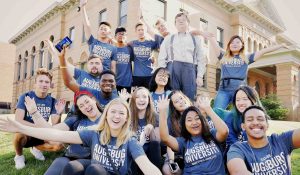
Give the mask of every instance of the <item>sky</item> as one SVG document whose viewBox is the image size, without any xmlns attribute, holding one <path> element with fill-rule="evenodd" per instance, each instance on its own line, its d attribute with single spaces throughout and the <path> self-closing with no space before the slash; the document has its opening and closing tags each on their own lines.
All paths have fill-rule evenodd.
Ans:
<svg viewBox="0 0 300 175">
<path fill-rule="evenodd" d="M 60 2 L 61 0 L 0 0 L 0 17 L 1 15 L 0 24 L 1 28 L 0 33 L 0 42 L 8 43 L 8 40 L 16 34 L 21 30 L 29 23 L 38 16 L 56 1 Z M 299 32 L 300 26 L 300 16 L 298 13 L 300 5 L 300 0 L 272 0 L 275 7 L 283 21 L 285 26 L 288 29 L 284 33 L 298 43 L 298 46 L 300 43 L 300 36 Z"/>
</svg>

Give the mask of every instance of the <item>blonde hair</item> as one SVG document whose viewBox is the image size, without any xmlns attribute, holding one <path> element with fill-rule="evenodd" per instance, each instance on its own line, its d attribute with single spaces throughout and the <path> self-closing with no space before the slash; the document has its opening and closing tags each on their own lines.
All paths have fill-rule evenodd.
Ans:
<svg viewBox="0 0 300 175">
<path fill-rule="evenodd" d="M 239 56 L 247 65 L 249 62 L 248 58 L 247 60 L 246 58 L 244 50 L 245 50 L 244 47 L 244 43 L 243 39 L 239 36 L 237 35 L 233 35 L 235 36 L 232 36 L 227 45 L 226 51 L 223 58 L 220 61 L 221 64 L 225 64 L 227 62 L 233 61 L 232 60 L 234 56 L 230 49 L 230 45 L 235 38 L 236 40 L 236 38 L 240 40 L 242 44 L 242 47 L 239 52 Z"/>
<path fill-rule="evenodd" d="M 37 75 L 35 79 L 36 81 L 36 79 L 39 75 L 43 75 L 47 76 L 50 80 L 51 83 L 52 81 L 52 77 L 53 77 L 51 73 L 45 68 L 39 68 L 36 73 Z"/>
<path fill-rule="evenodd" d="M 148 124 L 153 124 L 151 125 L 155 126 L 155 114 L 153 101 L 151 96 L 149 90 L 144 87 L 139 87 L 133 92 L 132 97 L 130 101 L 130 108 L 132 116 L 132 129 L 135 133 L 137 131 L 138 125 L 138 119 L 139 119 L 137 106 L 136 105 L 136 100 L 137 92 L 140 90 L 144 90 L 147 92 L 148 96 L 148 102 L 149 100 L 148 107 L 147 105 L 145 116 L 147 125 Z"/>
<path fill-rule="evenodd" d="M 108 111 L 112 105 L 117 104 L 121 104 L 126 108 L 127 112 L 126 111 L 127 119 L 127 120 L 123 126 L 118 136 L 117 137 L 116 147 L 120 147 L 120 146 L 128 141 L 133 135 L 132 131 L 130 131 L 131 117 L 130 110 L 128 104 L 123 100 L 119 98 L 116 98 L 106 105 L 104 111 L 100 120 L 98 130 L 101 131 L 100 136 L 100 143 L 104 145 L 109 143 L 111 139 L 111 135 L 110 128 L 108 124 L 107 119 Z"/>
</svg>

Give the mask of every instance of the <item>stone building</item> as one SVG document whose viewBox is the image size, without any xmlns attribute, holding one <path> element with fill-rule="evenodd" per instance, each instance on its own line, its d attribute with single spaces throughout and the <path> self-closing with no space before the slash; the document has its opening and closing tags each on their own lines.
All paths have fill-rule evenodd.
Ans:
<svg viewBox="0 0 300 175">
<path fill-rule="evenodd" d="M 251 0 L 237 1 L 233 2 L 229 0 L 89 0 L 87 7 L 87 11 L 93 29 L 92 33 L 96 34 L 99 22 L 104 21 L 109 21 L 112 25 L 113 31 L 115 27 L 122 25 L 128 29 L 128 40 L 134 39 L 134 27 L 138 20 L 137 11 L 142 8 L 143 14 L 149 24 L 153 24 L 157 17 L 162 17 L 167 21 L 169 26 L 174 26 L 174 16 L 180 11 L 187 11 L 190 17 L 192 27 L 207 30 L 215 34 L 220 45 L 224 47 L 232 35 L 237 34 L 243 37 L 246 45 L 246 51 L 253 52 L 272 45 L 276 43 L 286 43 L 289 45 L 295 45 L 296 43 L 282 33 L 286 30 L 283 23 L 272 4 L 271 0 Z M 80 15 L 77 11 L 78 2 L 75 0 L 65 0 L 54 4 L 17 34 L 9 42 L 16 45 L 15 72 L 13 88 L 13 94 L 12 105 L 15 105 L 17 99 L 20 94 L 33 88 L 33 84 L 35 75 L 35 70 L 39 67 L 47 67 L 54 75 L 54 87 L 51 91 L 52 95 L 57 98 L 66 98 L 70 104 L 72 102 L 73 93 L 64 87 L 58 67 L 57 60 L 53 60 L 42 40 L 49 39 L 56 43 L 65 36 L 69 36 L 74 41 L 68 52 L 66 57 L 68 61 L 79 67 L 83 68 L 89 54 L 85 36 L 84 36 L 82 20 Z M 267 55 L 250 66 L 251 68 L 248 75 L 248 81 L 249 85 L 254 86 L 261 96 L 273 93 L 277 94 L 283 103 L 289 110 L 289 120 L 296 120 L 300 121 L 299 97 L 299 76 L 300 54 L 299 48 L 294 47 L 290 50 L 281 50 Z M 216 59 L 216 55 L 209 50 L 209 45 L 204 39 L 203 42 L 206 48 L 209 62 L 205 79 L 205 87 L 198 90 L 204 90 L 209 91 L 213 97 L 219 84 L 220 73 Z"/>
</svg>

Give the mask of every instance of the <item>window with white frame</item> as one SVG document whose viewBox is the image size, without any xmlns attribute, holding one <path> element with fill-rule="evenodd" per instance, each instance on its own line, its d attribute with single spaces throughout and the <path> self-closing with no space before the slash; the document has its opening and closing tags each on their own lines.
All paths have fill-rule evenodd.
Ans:
<svg viewBox="0 0 300 175">
<path fill-rule="evenodd" d="M 98 24 L 99 24 L 104 21 L 107 21 L 107 9 L 104 9 L 99 12 L 99 17 Z"/>
<path fill-rule="evenodd" d="M 127 22 L 128 5 L 128 0 L 120 0 L 120 3 L 119 10 L 120 8 L 119 12 L 120 16 L 119 17 L 119 25 L 121 26 L 125 26 Z"/>
<path fill-rule="evenodd" d="M 224 29 L 223 29 L 219 27 L 217 27 L 217 41 L 220 47 L 223 48 L 224 46 Z"/>
</svg>

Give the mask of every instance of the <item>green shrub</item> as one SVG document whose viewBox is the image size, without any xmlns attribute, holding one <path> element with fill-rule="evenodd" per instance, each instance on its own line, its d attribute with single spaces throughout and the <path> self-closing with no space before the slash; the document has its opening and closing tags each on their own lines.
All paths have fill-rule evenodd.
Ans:
<svg viewBox="0 0 300 175">
<path fill-rule="evenodd" d="M 280 101 L 275 94 L 272 94 L 268 95 L 264 98 L 261 99 L 261 101 L 266 110 L 268 115 L 274 120 L 282 120 L 286 119 L 288 111 L 288 109 L 283 106 L 282 105 Z"/>
</svg>

